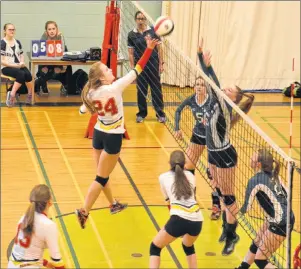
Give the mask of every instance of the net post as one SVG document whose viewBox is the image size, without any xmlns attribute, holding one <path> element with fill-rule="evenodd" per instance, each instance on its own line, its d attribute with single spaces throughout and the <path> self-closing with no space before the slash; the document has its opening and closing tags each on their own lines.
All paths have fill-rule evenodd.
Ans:
<svg viewBox="0 0 301 269">
<path fill-rule="evenodd" d="M 288 185 L 287 204 L 287 224 L 286 228 L 287 240 L 286 259 L 286 268 L 291 268 L 291 214 L 290 214 L 292 210 L 292 195 L 293 183 L 294 163 L 291 161 L 289 162 L 288 163 L 287 171 L 288 175 Z"/>
</svg>

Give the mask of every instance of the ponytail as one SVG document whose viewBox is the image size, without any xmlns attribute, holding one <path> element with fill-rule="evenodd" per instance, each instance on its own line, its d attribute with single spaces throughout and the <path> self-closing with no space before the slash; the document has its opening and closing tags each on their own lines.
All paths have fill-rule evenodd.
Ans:
<svg viewBox="0 0 301 269">
<path fill-rule="evenodd" d="M 91 101 L 88 95 L 89 95 L 89 90 L 90 92 L 91 84 L 89 80 L 84 87 L 81 94 L 81 97 L 84 104 L 90 113 L 93 114 L 97 112 L 96 108 L 95 107 Z"/>
<path fill-rule="evenodd" d="M 183 197 L 185 199 L 187 199 L 191 197 L 193 193 L 191 184 L 190 183 L 187 179 L 185 175 L 182 167 L 178 164 L 176 164 L 175 167 L 175 180 L 173 186 L 173 192 L 177 200 L 179 200 Z"/>
<path fill-rule="evenodd" d="M 34 220 L 34 219 L 36 208 L 35 202 L 31 202 L 31 203 L 28 208 L 26 212 L 21 225 L 21 229 L 22 229 L 25 236 L 31 236 L 33 232 Z"/>
</svg>

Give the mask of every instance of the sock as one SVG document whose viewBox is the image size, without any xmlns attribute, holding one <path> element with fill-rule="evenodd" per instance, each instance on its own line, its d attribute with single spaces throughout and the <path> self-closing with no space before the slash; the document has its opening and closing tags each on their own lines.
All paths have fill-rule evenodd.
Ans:
<svg viewBox="0 0 301 269">
<path fill-rule="evenodd" d="M 246 262 L 244 260 L 238 268 L 239 269 L 249 269 L 250 267 L 250 265 Z"/>
<path fill-rule="evenodd" d="M 226 229 L 226 235 L 228 239 L 233 239 L 237 236 L 236 235 L 237 222 L 233 224 L 226 223 L 225 227 Z"/>
</svg>

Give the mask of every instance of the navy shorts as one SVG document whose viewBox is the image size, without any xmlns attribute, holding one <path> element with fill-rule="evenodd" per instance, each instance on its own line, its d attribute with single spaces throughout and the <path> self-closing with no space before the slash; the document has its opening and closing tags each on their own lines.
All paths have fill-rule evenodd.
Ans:
<svg viewBox="0 0 301 269">
<path fill-rule="evenodd" d="M 190 142 L 198 145 L 206 145 L 206 140 L 204 136 L 204 138 L 196 135 L 196 134 L 193 133 L 191 137 Z"/>
<path fill-rule="evenodd" d="M 273 233 L 281 236 L 286 237 L 286 224 L 278 225 L 274 223 L 269 223 L 269 225 L 268 230 Z M 295 219 L 294 215 L 292 215 L 291 219 L 290 228 L 290 232 L 292 232 L 294 227 Z"/>
<path fill-rule="evenodd" d="M 224 150 L 220 151 L 212 151 L 208 150 L 208 160 L 209 164 L 212 164 L 219 168 L 228 168 L 235 167 L 237 163 L 237 153 L 234 147 L 231 145 L 230 147 Z"/>
<path fill-rule="evenodd" d="M 99 150 L 103 150 L 103 149 L 109 154 L 116 154 L 120 152 L 121 150 L 123 134 L 117 134 L 107 133 L 94 129 L 93 138 L 93 148 Z"/>
<path fill-rule="evenodd" d="M 166 224 L 165 227 L 166 232 L 170 235 L 177 238 L 183 236 L 183 235 L 188 234 L 191 236 L 198 236 L 200 233 L 202 229 L 202 221 L 192 221 L 182 218 L 181 217 L 176 215 L 172 215 Z"/>
</svg>

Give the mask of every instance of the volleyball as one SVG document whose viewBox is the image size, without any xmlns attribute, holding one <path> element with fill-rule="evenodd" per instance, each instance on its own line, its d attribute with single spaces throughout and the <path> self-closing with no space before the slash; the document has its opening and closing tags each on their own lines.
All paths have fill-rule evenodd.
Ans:
<svg viewBox="0 0 301 269">
<path fill-rule="evenodd" d="M 154 29 L 156 34 L 159 36 L 166 36 L 172 33 L 174 29 L 174 23 L 172 19 L 167 16 L 160 16 L 156 21 L 154 25 Z"/>
</svg>

